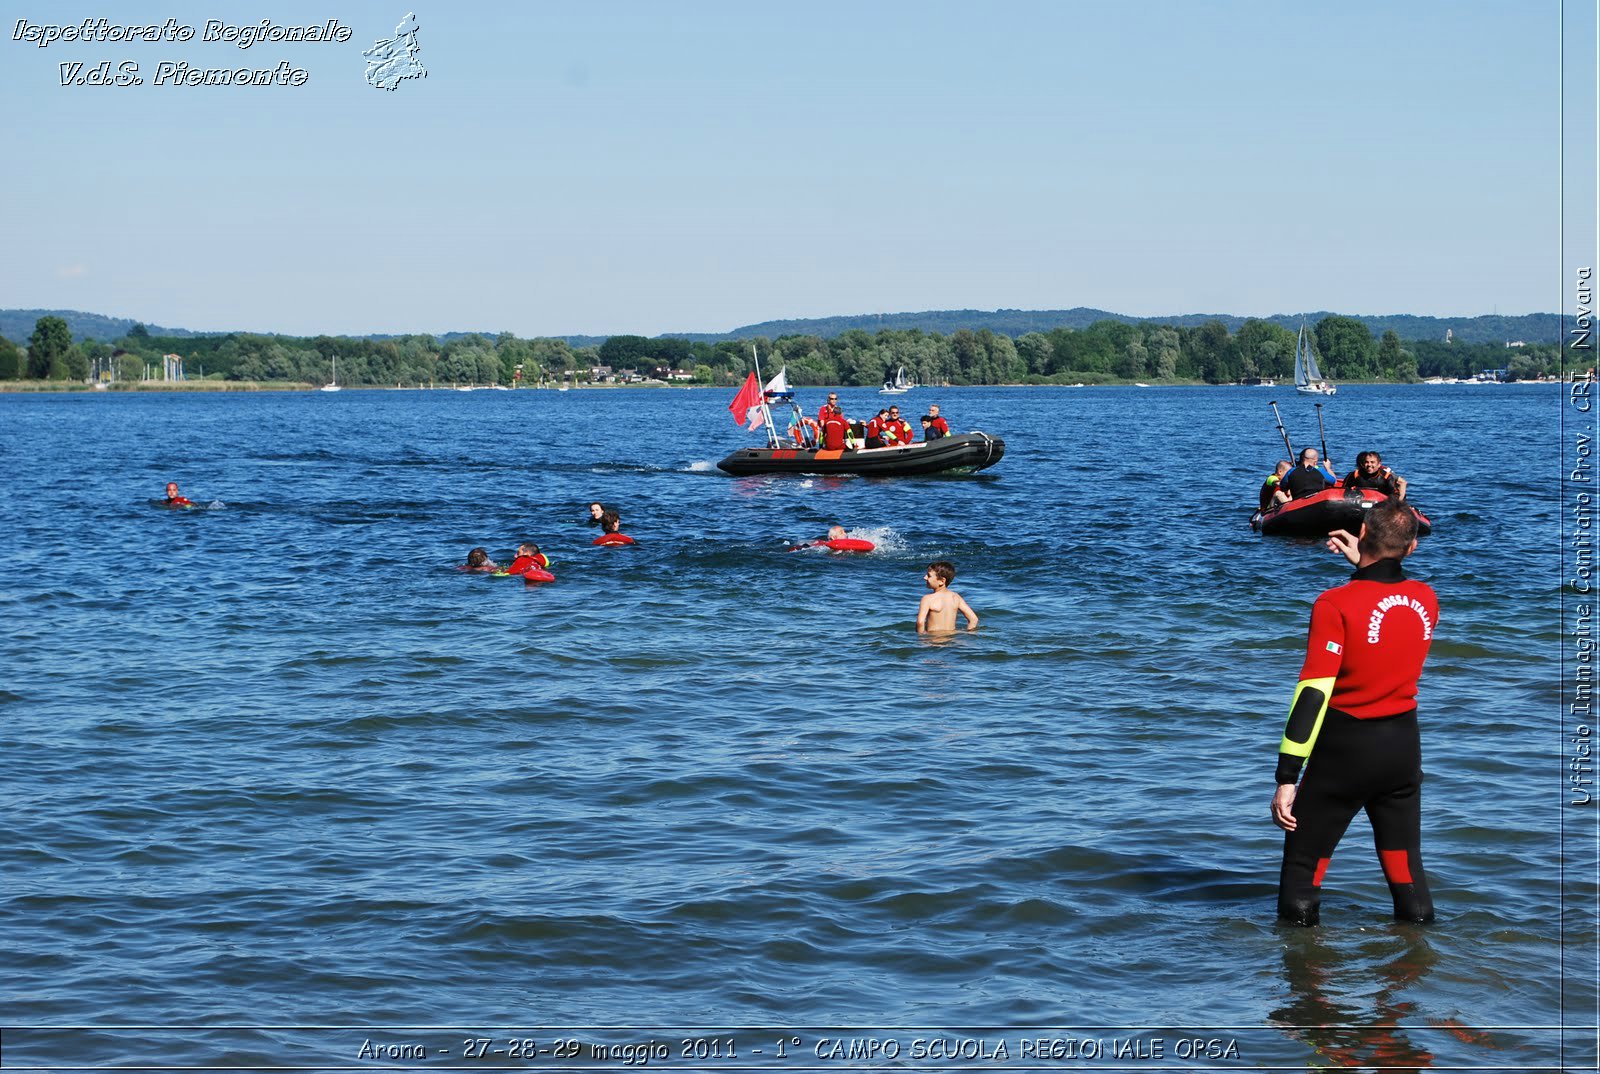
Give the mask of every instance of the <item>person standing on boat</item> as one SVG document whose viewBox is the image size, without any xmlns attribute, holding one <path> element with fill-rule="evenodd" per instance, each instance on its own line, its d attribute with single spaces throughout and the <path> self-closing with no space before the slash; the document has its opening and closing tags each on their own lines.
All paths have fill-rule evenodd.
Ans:
<svg viewBox="0 0 1600 1074">
<path fill-rule="evenodd" d="M 1387 496 L 1394 496 L 1401 500 L 1405 500 L 1407 484 L 1406 480 L 1382 464 L 1381 455 L 1375 451 L 1363 451 L 1358 456 L 1355 470 L 1343 480 L 1344 488 L 1371 489 L 1380 492 Z"/>
<path fill-rule="evenodd" d="M 838 403 L 838 397 L 836 393 L 830 392 L 827 398 L 827 402 L 818 410 L 817 421 L 819 425 L 825 426 L 831 416 L 843 421 L 844 414 Z"/>
<path fill-rule="evenodd" d="M 1318 451 L 1314 448 L 1306 447 L 1299 455 L 1299 464 L 1279 481 L 1278 491 L 1274 495 L 1274 502 L 1283 502 L 1290 499 L 1300 499 L 1321 492 L 1335 484 L 1337 478 L 1321 463 Z"/>
<path fill-rule="evenodd" d="M 1368 509 L 1358 539 L 1340 530 L 1328 541 L 1328 549 L 1342 553 L 1357 567 L 1348 583 L 1321 593 L 1312 609 L 1306 654 L 1279 749 L 1271 816 L 1285 833 L 1278 900 L 1278 919 L 1296 925 L 1316 925 L 1320 919 L 1320 889 L 1333 852 L 1356 812 L 1366 809 L 1397 920 L 1424 923 L 1433 920 L 1434 910 L 1420 854 L 1420 790 L 1423 780 L 1416 706 L 1419 679 L 1439 617 L 1438 598 L 1430 586 L 1406 577 L 1400 562 L 1416 548 L 1417 520 L 1413 510 L 1393 497 Z"/>
<path fill-rule="evenodd" d="M 843 450 L 846 446 L 846 439 L 848 431 L 848 424 L 838 403 L 837 393 L 829 393 L 828 400 L 819 410 L 817 420 L 819 424 L 823 450 Z"/>
</svg>

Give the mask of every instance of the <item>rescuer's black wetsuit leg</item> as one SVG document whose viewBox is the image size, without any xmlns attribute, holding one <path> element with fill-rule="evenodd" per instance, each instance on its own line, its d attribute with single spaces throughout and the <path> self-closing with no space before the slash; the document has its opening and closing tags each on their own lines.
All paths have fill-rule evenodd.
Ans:
<svg viewBox="0 0 1600 1074">
<path fill-rule="evenodd" d="M 1320 919 L 1320 885 L 1333 851 L 1362 804 L 1361 800 L 1339 790 L 1336 779 L 1322 777 L 1330 768 L 1313 760 L 1297 792 L 1292 811 L 1298 825 L 1294 831 L 1286 833 L 1279 888 L 1278 913 L 1280 920 L 1297 925 L 1317 925 Z"/>
<path fill-rule="evenodd" d="M 1420 856 L 1420 747 L 1415 712 L 1374 720 L 1359 720 L 1330 708 L 1294 802 L 1297 830 L 1286 834 L 1278 904 L 1279 919 L 1292 924 L 1316 925 L 1320 917 L 1320 884 L 1334 850 L 1356 812 L 1365 806 L 1373 827 L 1376 847 L 1389 884 L 1397 920 L 1424 922 L 1432 920 L 1433 911 Z"/>
<path fill-rule="evenodd" d="M 1366 808 L 1373 830 L 1375 847 L 1393 899 L 1394 915 L 1397 920 L 1424 923 L 1434 920 L 1434 909 L 1423 866 L 1420 848 L 1420 797 L 1422 774 L 1418 767 L 1413 780 L 1368 802 Z"/>
</svg>

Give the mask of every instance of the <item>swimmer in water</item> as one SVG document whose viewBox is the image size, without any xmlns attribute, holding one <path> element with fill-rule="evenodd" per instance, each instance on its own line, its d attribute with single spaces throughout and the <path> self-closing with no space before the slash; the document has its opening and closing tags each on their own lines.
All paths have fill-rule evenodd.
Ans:
<svg viewBox="0 0 1600 1074">
<path fill-rule="evenodd" d="M 592 545 L 630 545 L 636 543 L 630 536 L 620 533 L 620 519 L 615 509 L 606 509 L 602 514 L 599 520 L 602 531 L 602 535 L 593 541 Z"/>
<path fill-rule="evenodd" d="M 958 593 L 948 588 L 956 573 L 954 565 L 947 561 L 936 561 L 930 565 L 923 578 L 931 592 L 920 600 L 916 626 L 919 633 L 952 632 L 956 629 L 958 612 L 966 617 L 968 631 L 976 630 L 979 624 L 978 616 Z"/>
<path fill-rule="evenodd" d="M 170 482 L 166 484 L 165 497 L 165 506 L 170 508 L 193 507 L 192 501 L 180 495 L 178 483 Z"/>
<path fill-rule="evenodd" d="M 588 517 L 584 520 L 584 524 L 592 526 L 601 525 L 605 514 L 609 509 L 599 502 L 593 502 L 588 505 Z M 615 514 L 614 509 L 611 513 Z"/>
<path fill-rule="evenodd" d="M 504 572 L 510 575 L 521 575 L 532 569 L 549 569 L 549 559 L 540 550 L 537 544 L 529 543 L 522 543 L 518 548 L 516 557 Z"/>
<path fill-rule="evenodd" d="M 875 547 L 872 542 L 864 541 L 857 542 L 861 547 L 838 547 L 834 542 L 849 540 L 847 530 L 841 525 L 836 524 L 830 527 L 825 538 L 805 542 L 791 546 L 790 551 L 823 547 L 836 552 L 855 551 L 870 551 Z"/>
<path fill-rule="evenodd" d="M 479 547 L 471 550 L 468 555 L 465 565 L 458 569 L 474 572 L 494 572 L 500 568 L 490 559 L 486 549 Z"/>
</svg>

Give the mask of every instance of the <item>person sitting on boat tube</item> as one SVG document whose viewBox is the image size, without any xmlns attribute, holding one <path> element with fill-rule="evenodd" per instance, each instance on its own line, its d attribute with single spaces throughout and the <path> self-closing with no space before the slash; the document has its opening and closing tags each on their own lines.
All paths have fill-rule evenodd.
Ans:
<svg viewBox="0 0 1600 1074">
<path fill-rule="evenodd" d="M 1276 501 L 1274 496 L 1282 479 L 1292 468 L 1292 464 L 1286 460 L 1279 460 L 1276 465 L 1274 473 L 1268 476 L 1261 487 L 1259 494 L 1259 505 L 1260 511 L 1264 512 L 1270 509 Z"/>
<path fill-rule="evenodd" d="M 1364 451 L 1358 454 L 1355 470 L 1344 478 L 1343 485 L 1346 489 L 1371 489 L 1404 501 L 1406 495 L 1407 481 L 1383 465 L 1381 455 L 1375 451 Z"/>
<path fill-rule="evenodd" d="M 193 506 L 193 502 L 180 494 L 178 483 L 170 482 L 166 485 L 165 494 L 165 506 L 169 508 L 184 508 Z"/>
<path fill-rule="evenodd" d="M 888 445 L 895 446 L 908 445 L 914 441 L 914 435 L 910 424 L 901 417 L 898 406 L 890 406 L 887 420 L 883 427 L 883 438 Z"/>
<path fill-rule="evenodd" d="M 888 408 L 880 408 L 879 412 L 865 424 L 864 446 L 868 449 L 880 448 L 886 446 L 886 428 L 889 416 Z"/>
<path fill-rule="evenodd" d="M 1334 485 L 1338 479 L 1320 461 L 1319 452 L 1314 448 L 1306 447 L 1299 455 L 1299 464 L 1280 480 L 1278 488 L 1274 495 L 1274 503 L 1281 503 L 1291 499 L 1300 499 L 1317 494 Z"/>
<path fill-rule="evenodd" d="M 849 434 L 849 424 L 835 405 L 830 414 L 826 406 L 823 411 L 826 416 L 820 419 L 823 448 L 827 450 L 842 450 L 847 446 L 846 441 Z"/>
<path fill-rule="evenodd" d="M 939 405 L 931 404 L 928 412 L 921 420 L 924 432 L 924 441 L 930 441 L 950 435 L 950 429 L 945 419 L 941 417 Z"/>
</svg>

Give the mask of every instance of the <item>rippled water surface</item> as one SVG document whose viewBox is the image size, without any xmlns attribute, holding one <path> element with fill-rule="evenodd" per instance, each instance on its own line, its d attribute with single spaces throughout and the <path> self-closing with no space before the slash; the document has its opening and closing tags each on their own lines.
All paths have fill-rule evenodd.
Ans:
<svg viewBox="0 0 1600 1074">
<path fill-rule="evenodd" d="M 1275 754 L 1312 599 L 1348 571 L 1318 546 L 1255 537 L 1245 523 L 1263 472 L 1283 453 L 1263 389 L 920 389 L 900 401 L 913 415 L 936 400 L 956 427 L 1003 435 L 1009 454 L 986 475 L 905 480 L 728 478 L 713 463 L 741 442 L 721 390 L 2 397 L 5 568 L 0 596 L 1 995 L 7 1024 L 66 1026 L 1074 1026 L 1221 1027 L 1248 1063 L 1521 1066 L 1555 1062 L 1551 1036 L 1517 1027 L 1555 1025 L 1562 979 L 1552 906 L 1560 794 L 1558 391 L 1555 387 L 1355 388 L 1326 405 L 1328 446 L 1343 470 L 1370 446 L 1403 471 L 1436 527 L 1410 565 L 1439 591 L 1442 619 L 1423 684 L 1424 841 L 1441 921 L 1427 931 L 1397 926 L 1361 820 L 1332 867 L 1321 930 L 1281 930 L 1272 920 L 1280 840 L 1267 815 Z M 928 561 L 951 558 L 982 628 L 931 642 L 910 629 Z M 135 1030 L 129 1052 L 90 1035 L 21 1044 L 35 1062 L 124 1060 L 205 1036 L 200 1030 Z M 550 554 L 558 582 L 538 588 L 452 569 L 478 543 L 504 559 L 529 538 Z M 618 506 L 637 547 L 595 550 L 580 519 L 591 498 Z M 785 550 L 837 521 L 881 544 L 873 555 L 845 557 Z M 1314 409 L 1279 396 L 1295 444 L 1316 443 Z M 206 510 L 171 512 L 151 504 L 170 478 Z M 876 393 L 845 390 L 848 412 L 877 407 Z M 238 1043 L 239 1056 L 264 1063 L 270 1047 Z"/>
</svg>

